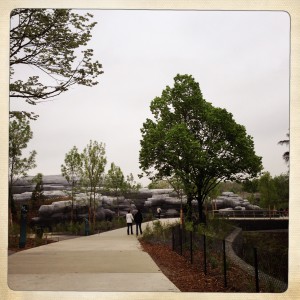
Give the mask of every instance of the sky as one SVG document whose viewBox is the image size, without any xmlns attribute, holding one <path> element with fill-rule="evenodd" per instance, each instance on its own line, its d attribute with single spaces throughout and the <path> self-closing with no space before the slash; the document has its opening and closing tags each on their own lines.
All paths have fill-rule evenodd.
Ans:
<svg viewBox="0 0 300 300">
<path fill-rule="evenodd" d="M 281 156 L 289 148 L 278 144 L 278 141 L 285 139 L 289 129 L 290 18 L 286 12 L 274 11 L 201 11 L 141 10 L 90 10 L 97 24 L 93 31 L 88 47 L 94 49 L 94 57 L 102 64 L 104 73 L 98 77 L 99 84 L 93 87 L 75 86 L 51 101 L 32 106 L 19 99 L 10 99 L 10 110 L 31 110 L 40 116 L 37 120 L 31 122 L 33 137 L 23 155 L 33 150 L 37 151 L 36 168 L 29 171 L 29 175 L 35 175 L 39 172 L 45 175 L 56 175 L 61 173 L 60 167 L 64 162 L 65 154 L 75 145 L 81 152 L 91 139 L 106 144 L 107 171 L 112 161 L 121 168 L 125 176 L 132 173 L 137 181 L 145 186 L 150 182 L 145 178 L 139 180 L 139 155 L 142 124 L 151 116 L 149 107 L 152 100 L 161 94 L 167 85 L 173 87 L 173 78 L 178 74 L 190 74 L 199 84 L 204 98 L 214 106 L 224 108 L 233 115 L 236 122 L 245 126 L 247 133 L 253 137 L 256 154 L 262 157 L 263 168 L 274 176 L 287 172 L 288 168 Z"/>
</svg>

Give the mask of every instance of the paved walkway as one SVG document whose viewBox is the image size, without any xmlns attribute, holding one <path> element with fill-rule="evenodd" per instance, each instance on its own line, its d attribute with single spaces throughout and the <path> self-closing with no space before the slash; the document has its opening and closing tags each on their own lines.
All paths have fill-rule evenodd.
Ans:
<svg viewBox="0 0 300 300">
<path fill-rule="evenodd" d="M 18 290 L 27 291 L 31 290 L 38 291 L 88 291 L 111 292 L 136 292 L 140 291 L 151 292 L 179 292 L 175 285 L 160 271 L 158 267 L 147 253 L 143 251 L 135 235 L 127 235 L 125 228 L 94 235 L 61 241 L 19 252 L 12 255 L 8 256 L 8 286 L 13 290 Z M 144 229 L 147 225 L 143 224 Z M 162 220 L 165 222 L 169 220 Z"/>
</svg>

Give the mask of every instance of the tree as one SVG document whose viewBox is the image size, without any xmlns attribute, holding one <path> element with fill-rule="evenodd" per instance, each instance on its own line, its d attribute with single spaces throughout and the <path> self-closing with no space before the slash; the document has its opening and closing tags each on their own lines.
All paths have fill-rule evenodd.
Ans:
<svg viewBox="0 0 300 300">
<path fill-rule="evenodd" d="M 203 97 L 198 83 L 190 75 L 177 75 L 174 79 L 174 88 L 167 86 L 160 97 L 156 97 L 151 103 L 150 108 L 155 120 L 147 119 L 141 130 L 142 135 L 140 155 L 139 159 L 141 169 L 152 178 L 160 178 L 174 176 L 178 176 L 182 181 L 187 198 L 187 203 L 191 208 L 191 200 L 195 197 L 198 202 L 199 221 L 204 221 L 203 210 L 203 203 L 207 195 L 222 181 L 229 180 L 233 181 L 242 180 L 256 176 L 262 170 L 261 159 L 255 153 L 253 139 L 247 134 L 244 126 L 238 124 L 234 121 L 233 116 L 224 109 L 213 107 L 211 103 L 205 101 Z"/>
<path fill-rule="evenodd" d="M 169 180 L 158 179 L 154 179 L 150 184 L 149 182 L 148 188 L 151 189 L 167 189 L 171 188 L 171 186 Z"/>
<path fill-rule="evenodd" d="M 246 192 L 253 194 L 258 192 L 259 183 L 259 179 L 255 178 L 251 180 L 248 180 L 244 181 L 242 187 L 243 185 L 243 190 Z"/>
<path fill-rule="evenodd" d="M 89 144 L 85 147 L 81 156 L 82 161 L 83 165 L 82 171 L 81 178 L 86 185 L 89 190 L 90 197 L 89 202 L 89 221 L 91 221 L 91 213 L 92 201 L 93 203 L 93 222 L 95 226 L 95 201 L 97 190 L 101 183 L 103 179 L 103 175 L 105 167 L 107 161 L 105 155 L 105 144 L 99 143 L 95 141 L 90 140 Z"/>
<path fill-rule="evenodd" d="M 260 202 L 260 205 L 265 208 L 277 205 L 278 201 L 278 197 L 273 179 L 269 172 L 266 172 L 260 177 L 259 182 Z"/>
<path fill-rule="evenodd" d="M 278 204 L 282 205 L 281 206 L 281 208 L 290 206 L 289 205 L 289 178 L 288 174 L 282 174 L 278 176 L 275 176 L 273 179 L 278 200 Z"/>
<path fill-rule="evenodd" d="M 142 187 L 140 183 L 137 183 L 134 179 L 134 177 L 132 173 L 131 172 L 128 176 L 127 174 L 126 183 L 126 192 L 135 192 L 137 191 Z"/>
<path fill-rule="evenodd" d="M 290 141 L 289 138 L 289 134 L 288 132 L 287 137 L 289 139 L 279 141 L 278 144 L 283 145 L 289 146 Z M 285 153 L 284 151 L 283 158 L 286 163 L 289 163 L 290 154 L 289 151 L 286 151 Z"/>
<path fill-rule="evenodd" d="M 16 181 L 22 176 L 26 176 L 28 171 L 36 166 L 35 162 L 36 152 L 35 150 L 29 153 L 29 157 L 22 157 L 22 151 L 27 148 L 28 142 L 32 139 L 33 134 L 30 128 L 29 121 L 20 115 L 18 118 L 16 117 L 11 118 L 9 124 L 9 206 L 10 212 L 14 214 L 15 212 L 14 202 L 12 188 Z"/>
<path fill-rule="evenodd" d="M 95 79 L 99 74 L 103 73 L 101 70 L 102 66 L 98 61 L 92 62 L 93 50 L 85 48 L 91 37 L 91 31 L 97 23 L 89 20 L 94 16 L 90 14 L 83 15 L 74 13 L 69 9 L 14 9 L 11 14 L 10 45 L 10 72 L 11 76 L 10 89 L 10 98 L 19 98 L 23 99 L 30 104 L 34 104 L 45 101 L 57 96 L 66 91 L 72 86 L 76 84 L 88 86 L 92 86 L 98 83 Z M 33 113 L 21 112 L 28 117 L 36 118 Z M 28 74 L 27 78 L 24 74 Z"/>
<path fill-rule="evenodd" d="M 64 176 L 70 185 L 71 187 L 71 199 L 72 203 L 71 212 L 71 222 L 73 221 L 74 201 L 74 195 L 78 184 L 80 180 L 80 176 L 82 172 L 82 164 L 81 155 L 80 155 L 76 146 L 74 146 L 65 156 L 64 164 L 61 165 L 61 170 L 62 176 Z"/>
<path fill-rule="evenodd" d="M 111 166 L 106 176 L 105 177 L 105 186 L 116 195 L 117 199 L 117 203 L 118 217 L 119 215 L 119 206 L 118 197 L 123 193 L 126 191 L 127 187 L 123 173 L 120 167 L 117 166 L 113 163 L 111 163 Z"/>
<path fill-rule="evenodd" d="M 35 187 L 33 191 L 31 196 L 31 200 L 32 208 L 35 209 L 39 207 L 40 206 L 40 202 L 41 200 L 44 201 L 44 194 L 43 179 L 43 175 L 42 173 L 38 173 L 36 176 L 35 175 L 31 181 L 35 184 Z"/>
</svg>

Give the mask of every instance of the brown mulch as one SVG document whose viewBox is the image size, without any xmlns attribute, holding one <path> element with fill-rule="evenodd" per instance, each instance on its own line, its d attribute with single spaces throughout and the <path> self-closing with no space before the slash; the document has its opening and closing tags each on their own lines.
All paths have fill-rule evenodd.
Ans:
<svg viewBox="0 0 300 300">
<path fill-rule="evenodd" d="M 36 247 L 52 243 L 57 242 L 57 241 L 49 239 L 46 240 L 45 238 L 42 240 L 37 241 L 35 238 L 26 238 L 26 243 L 24 248 L 19 248 L 19 237 L 13 238 L 10 237 L 9 245 L 8 246 L 8 250 L 12 252 L 17 252 L 30 249 Z"/>
<path fill-rule="evenodd" d="M 142 240 L 139 240 L 144 251 L 148 253 L 152 258 L 166 277 L 168 277 L 181 292 L 253 292 L 252 283 L 252 279 L 240 269 L 232 265 L 228 271 L 227 283 L 227 287 L 224 287 L 224 281 L 223 270 L 217 269 L 212 269 L 209 265 L 207 268 L 207 274 L 205 275 L 203 270 L 195 264 L 191 264 L 187 259 L 173 251 L 168 245 L 147 242 Z"/>
</svg>

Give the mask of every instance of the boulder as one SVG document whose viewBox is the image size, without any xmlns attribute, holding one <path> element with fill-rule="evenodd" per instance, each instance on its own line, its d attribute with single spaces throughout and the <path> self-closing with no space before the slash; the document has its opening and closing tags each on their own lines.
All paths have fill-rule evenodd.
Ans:
<svg viewBox="0 0 300 300">
<path fill-rule="evenodd" d="M 54 206 L 52 205 L 44 205 L 40 206 L 40 207 L 38 211 L 38 213 L 40 217 L 50 217 L 54 212 Z"/>
<path fill-rule="evenodd" d="M 180 214 L 179 211 L 178 211 L 175 209 L 167 209 L 164 213 L 165 216 L 168 217 L 179 217 Z"/>
</svg>

